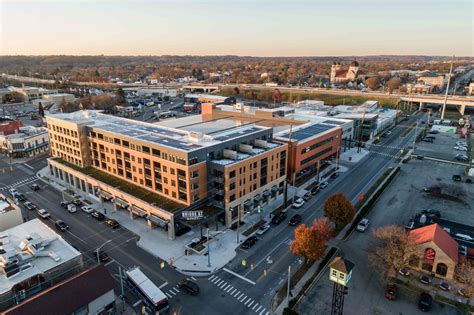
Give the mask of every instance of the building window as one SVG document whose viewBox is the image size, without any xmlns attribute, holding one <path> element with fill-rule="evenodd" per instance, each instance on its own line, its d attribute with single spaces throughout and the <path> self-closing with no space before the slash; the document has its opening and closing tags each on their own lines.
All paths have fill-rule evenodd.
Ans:
<svg viewBox="0 0 474 315">
<path fill-rule="evenodd" d="M 231 171 L 229 174 L 229 178 L 234 178 L 236 174 L 235 170 Z"/>
<path fill-rule="evenodd" d="M 436 269 L 436 274 L 437 274 L 444 277 L 447 275 L 448 268 L 446 264 L 442 263 L 438 263 Z"/>
<path fill-rule="evenodd" d="M 229 201 L 231 202 L 235 201 L 236 197 L 235 199 L 235 194 L 234 194 L 230 196 Z"/>
<path fill-rule="evenodd" d="M 172 195 L 172 197 L 175 198 L 177 197 L 176 191 L 175 193 L 173 190 Z"/>
</svg>

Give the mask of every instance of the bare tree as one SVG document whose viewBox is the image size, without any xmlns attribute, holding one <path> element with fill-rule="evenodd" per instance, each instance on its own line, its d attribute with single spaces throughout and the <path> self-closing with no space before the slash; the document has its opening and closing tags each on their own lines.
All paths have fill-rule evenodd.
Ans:
<svg viewBox="0 0 474 315">
<path fill-rule="evenodd" d="M 412 255 L 419 255 L 419 253 L 414 238 L 405 232 L 403 227 L 395 225 L 390 225 L 374 230 L 373 235 L 375 243 L 371 248 L 369 255 L 369 261 L 379 273 L 380 277 L 384 280 L 395 276 L 399 269 L 407 265 Z"/>
<path fill-rule="evenodd" d="M 460 256 L 459 261 L 455 268 L 454 274 L 454 278 L 460 283 L 465 292 L 468 297 L 471 297 L 473 293 L 473 284 L 474 272 L 473 268 L 468 260 L 465 256 Z"/>
</svg>

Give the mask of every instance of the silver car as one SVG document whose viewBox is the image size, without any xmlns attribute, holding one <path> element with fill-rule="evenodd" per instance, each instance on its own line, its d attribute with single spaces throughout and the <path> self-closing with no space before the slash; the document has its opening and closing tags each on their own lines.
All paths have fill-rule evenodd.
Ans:
<svg viewBox="0 0 474 315">
<path fill-rule="evenodd" d="M 369 220 L 365 218 L 363 218 L 359 223 L 356 228 L 357 231 L 360 232 L 365 232 L 366 228 L 367 229 L 369 225 Z"/>
</svg>

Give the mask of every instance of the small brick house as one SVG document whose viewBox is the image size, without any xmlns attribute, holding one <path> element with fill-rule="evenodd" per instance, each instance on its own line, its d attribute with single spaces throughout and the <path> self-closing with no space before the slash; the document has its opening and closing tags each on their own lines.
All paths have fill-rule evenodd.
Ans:
<svg viewBox="0 0 474 315">
<path fill-rule="evenodd" d="M 411 268 L 423 272 L 430 273 L 432 276 L 444 279 L 451 280 L 453 279 L 454 270 L 458 260 L 458 243 L 445 231 L 437 224 L 433 224 L 410 231 L 409 235 L 413 237 L 419 249 L 419 255 L 412 254 L 408 261 Z"/>
</svg>

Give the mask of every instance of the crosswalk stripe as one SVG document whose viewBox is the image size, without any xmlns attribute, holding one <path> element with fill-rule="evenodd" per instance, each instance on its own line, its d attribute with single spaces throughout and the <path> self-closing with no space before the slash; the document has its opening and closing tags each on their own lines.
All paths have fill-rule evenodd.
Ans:
<svg viewBox="0 0 474 315">
<path fill-rule="evenodd" d="M 173 290 L 177 293 L 181 292 L 175 287 L 171 289 Z"/>
<path fill-rule="evenodd" d="M 266 311 L 266 308 L 263 308 L 261 312 L 258 314 L 261 315 Z"/>
<path fill-rule="evenodd" d="M 196 281 L 197 279 L 191 276 L 191 280 L 192 279 Z"/>
<path fill-rule="evenodd" d="M 227 281 L 226 283 L 225 281 L 218 287 L 222 289 L 223 287 L 227 285 Z"/>
<path fill-rule="evenodd" d="M 252 310 L 253 310 L 260 304 L 257 303 L 253 306 Z M 250 307 L 250 306 L 249 305 L 249 307 Z"/>
<path fill-rule="evenodd" d="M 176 296 L 176 293 L 174 291 L 170 290 L 169 292 L 175 296 Z"/>
<path fill-rule="evenodd" d="M 217 279 L 219 280 L 213 283 L 218 286 L 219 285 L 223 282 L 225 281 L 221 279 Z"/>
<path fill-rule="evenodd" d="M 224 291 L 227 292 L 228 292 L 234 288 L 231 286 L 226 290 Z"/>
<path fill-rule="evenodd" d="M 165 294 L 169 297 L 167 298 L 172 298 L 172 296 L 170 294 L 166 293 Z"/>
<path fill-rule="evenodd" d="M 248 306 L 250 308 L 253 304 L 254 303 L 256 302 L 253 300 L 252 301 Z"/>
<path fill-rule="evenodd" d="M 235 298 L 239 300 L 240 300 L 240 298 L 244 295 L 243 291 L 241 294 L 239 290 L 239 294 L 240 293 L 238 297 Z"/>
<path fill-rule="evenodd" d="M 238 290 L 235 288 L 234 289 L 230 294 L 233 295 L 234 292 Z"/>
<path fill-rule="evenodd" d="M 234 294 L 231 294 L 235 297 L 236 297 L 242 292 L 238 291 Z"/>
<path fill-rule="evenodd" d="M 223 287 L 223 290 L 227 290 L 227 287 L 228 289 L 231 285 L 232 284 L 228 284 L 224 289 Z"/>
<path fill-rule="evenodd" d="M 254 311 L 257 312 L 263 307 L 261 305 Z M 257 305 L 258 305 L 258 304 L 257 303 Z"/>
<path fill-rule="evenodd" d="M 211 280 L 215 278 L 217 276 L 213 275 L 207 279 L 210 280 Z"/>
<path fill-rule="evenodd" d="M 243 300 L 247 298 L 248 297 L 244 294 L 243 293 L 243 298 L 238 300 L 240 301 L 238 302 L 242 302 Z"/>
<path fill-rule="evenodd" d="M 264 314 L 266 315 L 270 315 L 270 312 L 268 311 Z"/>
<path fill-rule="evenodd" d="M 210 281 L 215 284 L 217 283 L 217 281 L 221 280 L 217 277 L 216 277 Z"/>
<path fill-rule="evenodd" d="M 248 300 L 247 299 L 245 303 L 244 301 L 244 305 L 246 305 L 251 301 L 253 301 L 251 297 L 249 297 Z"/>
</svg>

